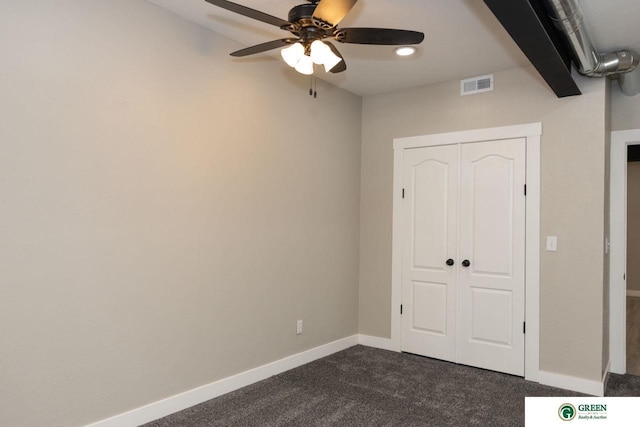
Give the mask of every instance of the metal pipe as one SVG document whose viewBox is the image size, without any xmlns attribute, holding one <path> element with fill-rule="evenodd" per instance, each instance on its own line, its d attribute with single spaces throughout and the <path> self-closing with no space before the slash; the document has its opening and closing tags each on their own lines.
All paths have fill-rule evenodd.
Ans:
<svg viewBox="0 0 640 427">
<path fill-rule="evenodd" d="M 636 67 L 633 71 L 628 72 L 619 74 L 618 77 L 619 84 L 623 93 L 628 96 L 634 96 L 640 94 L 640 67 Z"/>
<path fill-rule="evenodd" d="M 611 53 L 601 54 L 597 53 L 585 23 L 581 8 L 576 0 L 545 0 L 544 3 L 550 16 L 556 27 L 566 38 L 572 50 L 574 61 L 579 72 L 584 75 L 591 77 L 601 77 L 610 76 L 619 78 L 621 86 L 634 81 L 634 86 L 640 87 L 640 73 L 635 73 L 632 80 L 629 73 L 635 70 L 640 60 L 640 54 L 630 50 L 623 50 Z M 635 94 L 640 93 L 638 88 Z M 636 79 L 639 84 L 635 85 Z"/>
</svg>

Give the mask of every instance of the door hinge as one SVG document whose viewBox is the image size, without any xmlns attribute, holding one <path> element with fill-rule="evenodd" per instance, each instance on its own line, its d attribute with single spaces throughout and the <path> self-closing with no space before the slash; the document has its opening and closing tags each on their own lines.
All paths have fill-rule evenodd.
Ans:
<svg viewBox="0 0 640 427">
<path fill-rule="evenodd" d="M 405 190 L 403 187 L 402 192 L 402 197 L 404 200 L 405 196 Z"/>
<path fill-rule="evenodd" d="M 400 313 L 402 316 L 403 312 L 403 306 L 401 303 L 400 308 Z"/>
<path fill-rule="evenodd" d="M 527 193 L 527 186 L 525 183 L 524 188 L 524 194 L 526 197 Z"/>
<path fill-rule="evenodd" d="M 523 322 L 523 333 L 526 334 L 526 322 Z"/>
</svg>

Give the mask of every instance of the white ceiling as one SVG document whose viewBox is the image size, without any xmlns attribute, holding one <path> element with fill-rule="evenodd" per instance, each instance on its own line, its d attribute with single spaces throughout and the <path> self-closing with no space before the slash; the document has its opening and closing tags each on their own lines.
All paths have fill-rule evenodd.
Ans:
<svg viewBox="0 0 640 427">
<path fill-rule="evenodd" d="M 482 0 L 404 0 L 382 1 L 360 0 L 340 24 L 339 28 L 356 27 L 376 27 L 415 30 L 425 33 L 425 40 L 419 47 L 418 54 L 408 58 L 396 58 L 393 46 L 373 46 L 335 43 L 347 62 L 348 71 L 338 74 L 326 74 L 316 71 L 317 76 L 349 91 L 362 96 L 395 91 L 428 84 L 477 76 L 529 64 L 527 59 L 490 11 Z M 249 46 L 287 37 L 288 33 L 276 27 L 227 11 L 201 0 L 146 0 L 180 16 L 211 29 L 244 45 Z M 580 0 L 595 46 L 602 52 L 623 48 L 630 48 L 640 52 L 640 0 Z M 287 20 L 288 10 L 304 0 L 236 0 L 240 4 Z M 243 58 L 229 57 L 229 61 L 246 62 L 248 67 L 256 59 L 252 56 Z M 279 60 L 279 49 L 267 53 Z M 266 53 L 256 55 L 264 58 Z"/>
<path fill-rule="evenodd" d="M 582 7 L 586 22 L 595 45 L 600 53 L 604 53 L 622 49 L 630 49 L 640 53 L 640 1 L 636 0 L 580 0 L 579 2 Z"/>
</svg>

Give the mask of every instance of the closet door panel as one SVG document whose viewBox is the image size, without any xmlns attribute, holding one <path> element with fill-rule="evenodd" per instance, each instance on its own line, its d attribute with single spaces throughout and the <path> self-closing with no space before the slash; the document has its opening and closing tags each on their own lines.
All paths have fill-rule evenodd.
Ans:
<svg viewBox="0 0 640 427">
<path fill-rule="evenodd" d="M 455 360 L 455 305 L 456 301 L 455 278 L 455 266 L 446 265 L 448 259 L 455 260 L 457 244 L 456 227 L 458 188 L 458 146 L 440 146 L 406 150 L 404 159 L 403 242 L 403 277 L 402 281 L 403 323 L 402 350 L 409 352 L 451 361 Z"/>
<path fill-rule="evenodd" d="M 524 336 L 523 332 L 524 312 L 525 198 L 524 192 L 526 156 L 525 143 L 524 139 L 465 144 L 461 147 L 460 218 L 459 254 L 464 264 L 460 266 L 458 275 L 457 360 L 461 363 L 517 375 L 524 375 Z"/>
</svg>

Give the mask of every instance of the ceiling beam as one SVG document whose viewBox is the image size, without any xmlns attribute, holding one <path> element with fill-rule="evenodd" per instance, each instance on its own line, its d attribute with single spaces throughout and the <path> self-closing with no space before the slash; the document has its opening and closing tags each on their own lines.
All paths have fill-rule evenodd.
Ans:
<svg viewBox="0 0 640 427">
<path fill-rule="evenodd" d="M 572 96 L 582 94 L 571 75 L 571 57 L 562 40 L 559 36 L 545 10 L 541 0 L 483 0 L 558 97 Z"/>
</svg>

